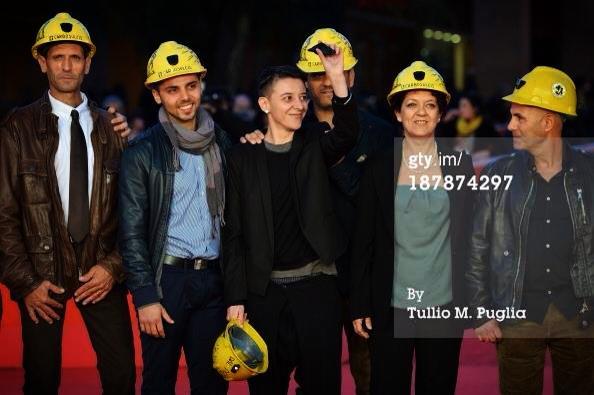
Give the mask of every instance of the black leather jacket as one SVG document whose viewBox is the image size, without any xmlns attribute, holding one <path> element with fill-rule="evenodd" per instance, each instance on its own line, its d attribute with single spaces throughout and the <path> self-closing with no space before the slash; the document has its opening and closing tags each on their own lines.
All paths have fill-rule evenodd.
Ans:
<svg viewBox="0 0 594 395">
<path fill-rule="evenodd" d="M 127 274 L 126 283 L 133 296 L 133 300 L 136 307 L 158 302 L 162 297 L 160 282 L 162 270 L 162 261 L 167 233 L 170 210 L 173 193 L 173 186 L 175 170 L 173 163 L 172 146 L 161 124 L 156 124 L 131 143 L 122 156 L 119 189 L 119 235 L 118 239 L 124 267 Z M 225 132 L 215 125 L 216 140 L 222 152 L 229 148 L 230 142 Z"/>
<path fill-rule="evenodd" d="M 526 247 L 530 216 L 535 200 L 535 181 L 536 171 L 533 158 L 527 151 L 521 151 L 504 157 L 485 168 L 482 173 L 491 177 L 495 175 L 512 175 L 513 179 L 508 190 L 501 189 L 480 192 L 476 209 L 469 254 L 469 263 L 466 275 L 468 299 L 471 308 L 484 307 L 488 309 L 502 309 L 508 307 L 517 309 L 521 306 L 526 262 Z M 594 294 L 594 255 L 593 246 L 594 224 L 594 158 L 566 145 L 563 153 L 564 186 L 569 205 L 573 225 L 574 241 L 574 256 L 569 270 L 575 295 L 580 298 L 591 298 Z M 480 324 L 487 320 L 481 320 L 476 323 Z"/>
</svg>

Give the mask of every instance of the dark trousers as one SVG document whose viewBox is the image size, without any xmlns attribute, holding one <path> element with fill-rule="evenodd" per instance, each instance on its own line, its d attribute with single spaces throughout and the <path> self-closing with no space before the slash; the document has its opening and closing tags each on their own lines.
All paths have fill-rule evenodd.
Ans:
<svg viewBox="0 0 594 395">
<path fill-rule="evenodd" d="M 338 271 L 338 280 L 339 288 L 342 298 L 342 303 L 343 325 L 348 347 L 349 363 L 350 372 L 355 382 L 355 395 L 369 395 L 370 391 L 370 358 L 368 341 L 355 333 L 353 328 L 351 315 L 349 308 L 349 295 L 350 267 L 350 247 L 348 251 L 336 260 L 336 264 Z"/>
<path fill-rule="evenodd" d="M 97 357 L 97 365 L 104 394 L 134 394 L 135 376 L 134 353 L 131 324 L 125 290 L 117 284 L 103 300 L 95 304 L 82 305 L 80 302 L 76 304 L 81 314 Z M 30 319 L 23 301 L 19 305 L 21 315 L 23 346 L 23 365 L 25 372 L 24 393 L 34 395 L 57 394 L 60 383 L 63 325 L 65 309 L 54 309 L 60 316 L 60 320 L 54 320 L 52 325 L 41 319 L 37 325 Z"/>
<path fill-rule="evenodd" d="M 341 304 L 335 276 L 320 275 L 309 279 L 286 285 L 269 284 L 266 295 L 262 296 L 252 294 L 248 294 L 247 312 L 250 322 L 266 342 L 269 353 L 269 367 L 267 372 L 249 379 L 250 395 L 273 395 L 286 394 L 291 372 L 295 369 L 301 391 L 307 395 L 340 395 L 341 373 L 340 357 L 341 353 Z"/>
<path fill-rule="evenodd" d="M 594 393 L 594 325 L 585 330 L 579 328 L 578 316 L 571 320 L 567 320 L 551 302 L 542 324 L 526 321 L 513 325 L 502 327 L 503 338 L 497 345 L 497 352 L 499 367 L 500 390 L 502 394 L 516 394 L 529 395 L 542 393 L 545 356 L 547 348 L 550 350 L 553 367 L 554 394 L 590 395 Z"/>
<path fill-rule="evenodd" d="M 370 340 L 371 366 L 371 394 L 375 395 L 386 394 L 392 395 L 396 394 L 409 395 L 411 391 L 411 385 L 414 357 L 416 373 L 415 378 L 415 394 L 420 395 L 428 394 L 435 395 L 454 395 L 456 386 L 460 351 L 463 332 L 461 326 L 453 320 L 431 319 L 409 319 L 406 310 L 394 309 L 394 323 L 395 327 L 373 329 Z M 444 337 L 435 337 L 440 334 Z"/>
<path fill-rule="evenodd" d="M 184 269 L 164 264 L 161 280 L 163 294 L 162 305 L 175 323 L 169 324 L 163 321 L 165 338 L 158 338 L 142 333 L 141 338 L 144 368 L 143 373 L 142 394 L 174 395 L 178 368 L 182 347 L 185 355 L 192 394 L 209 395 L 227 394 L 227 382 L 212 368 L 212 352 L 216 339 L 223 331 L 226 325 L 226 310 L 223 300 L 223 290 L 221 274 L 219 268 L 210 268 L 202 270 Z"/>
<path fill-rule="evenodd" d="M 343 297 L 343 320 L 345 335 L 346 335 L 349 357 L 349 363 L 350 371 L 355 383 L 356 391 L 356 395 L 368 395 L 370 392 L 370 354 L 368 341 L 355 333 L 353 327 L 347 299 Z"/>
</svg>

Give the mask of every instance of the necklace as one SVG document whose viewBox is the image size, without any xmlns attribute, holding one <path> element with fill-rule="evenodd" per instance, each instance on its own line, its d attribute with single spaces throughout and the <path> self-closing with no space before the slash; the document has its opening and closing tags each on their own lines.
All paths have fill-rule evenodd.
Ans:
<svg viewBox="0 0 594 395">
<path fill-rule="evenodd" d="M 406 138 L 404 141 L 402 152 L 401 166 L 403 165 L 411 172 L 417 174 L 423 174 L 427 173 L 427 170 L 436 165 L 436 161 L 438 158 L 437 142 L 433 139 L 433 146 L 429 152 L 431 153 L 425 154 L 420 152 L 416 154 L 410 155 L 405 154 L 405 148 Z"/>
</svg>

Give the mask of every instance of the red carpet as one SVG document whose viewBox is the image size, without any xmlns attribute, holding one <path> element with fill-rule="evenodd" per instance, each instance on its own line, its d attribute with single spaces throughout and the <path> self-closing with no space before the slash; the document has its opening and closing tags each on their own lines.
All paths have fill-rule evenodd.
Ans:
<svg viewBox="0 0 594 395">
<path fill-rule="evenodd" d="M 99 394 L 100 390 L 98 375 L 95 369 L 95 359 L 80 314 L 70 301 L 67 306 L 63 345 L 63 371 L 60 395 Z M 463 343 L 456 393 L 464 395 L 498 395 L 497 372 L 494 345 L 480 343 L 474 337 L 469 330 Z M 4 311 L 0 332 L 0 395 L 15 395 L 20 393 L 24 374 L 20 368 L 22 347 L 20 329 L 20 320 L 16 304 L 8 300 L 7 289 L 1 286 Z M 342 390 L 342 395 L 354 395 L 354 385 L 348 369 L 348 356 L 344 346 Z M 178 376 L 177 393 L 182 394 L 190 393 L 185 369 L 180 369 Z M 229 395 L 240 395 L 248 393 L 246 383 L 231 383 Z M 552 394 L 552 383 L 550 363 L 548 360 L 545 372 L 545 388 L 543 394 Z M 132 313 L 134 324 L 137 367 L 141 365 L 140 348 L 136 326 L 135 315 Z M 294 394 L 294 382 L 290 388 L 290 393 Z M 136 383 L 139 388 L 140 378 Z M 185 366 L 183 359 L 181 364 Z"/>
</svg>

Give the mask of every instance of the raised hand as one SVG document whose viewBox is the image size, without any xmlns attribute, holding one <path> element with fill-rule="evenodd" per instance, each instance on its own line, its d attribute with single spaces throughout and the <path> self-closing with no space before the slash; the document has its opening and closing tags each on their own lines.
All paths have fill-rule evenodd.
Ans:
<svg viewBox="0 0 594 395">
<path fill-rule="evenodd" d="M 348 96 L 348 87 L 344 71 L 344 62 L 342 50 L 337 45 L 331 44 L 326 44 L 334 50 L 334 55 L 325 56 L 320 49 L 316 49 L 316 52 L 322 61 L 326 74 L 331 81 L 332 87 L 336 96 L 344 98 Z"/>
</svg>

